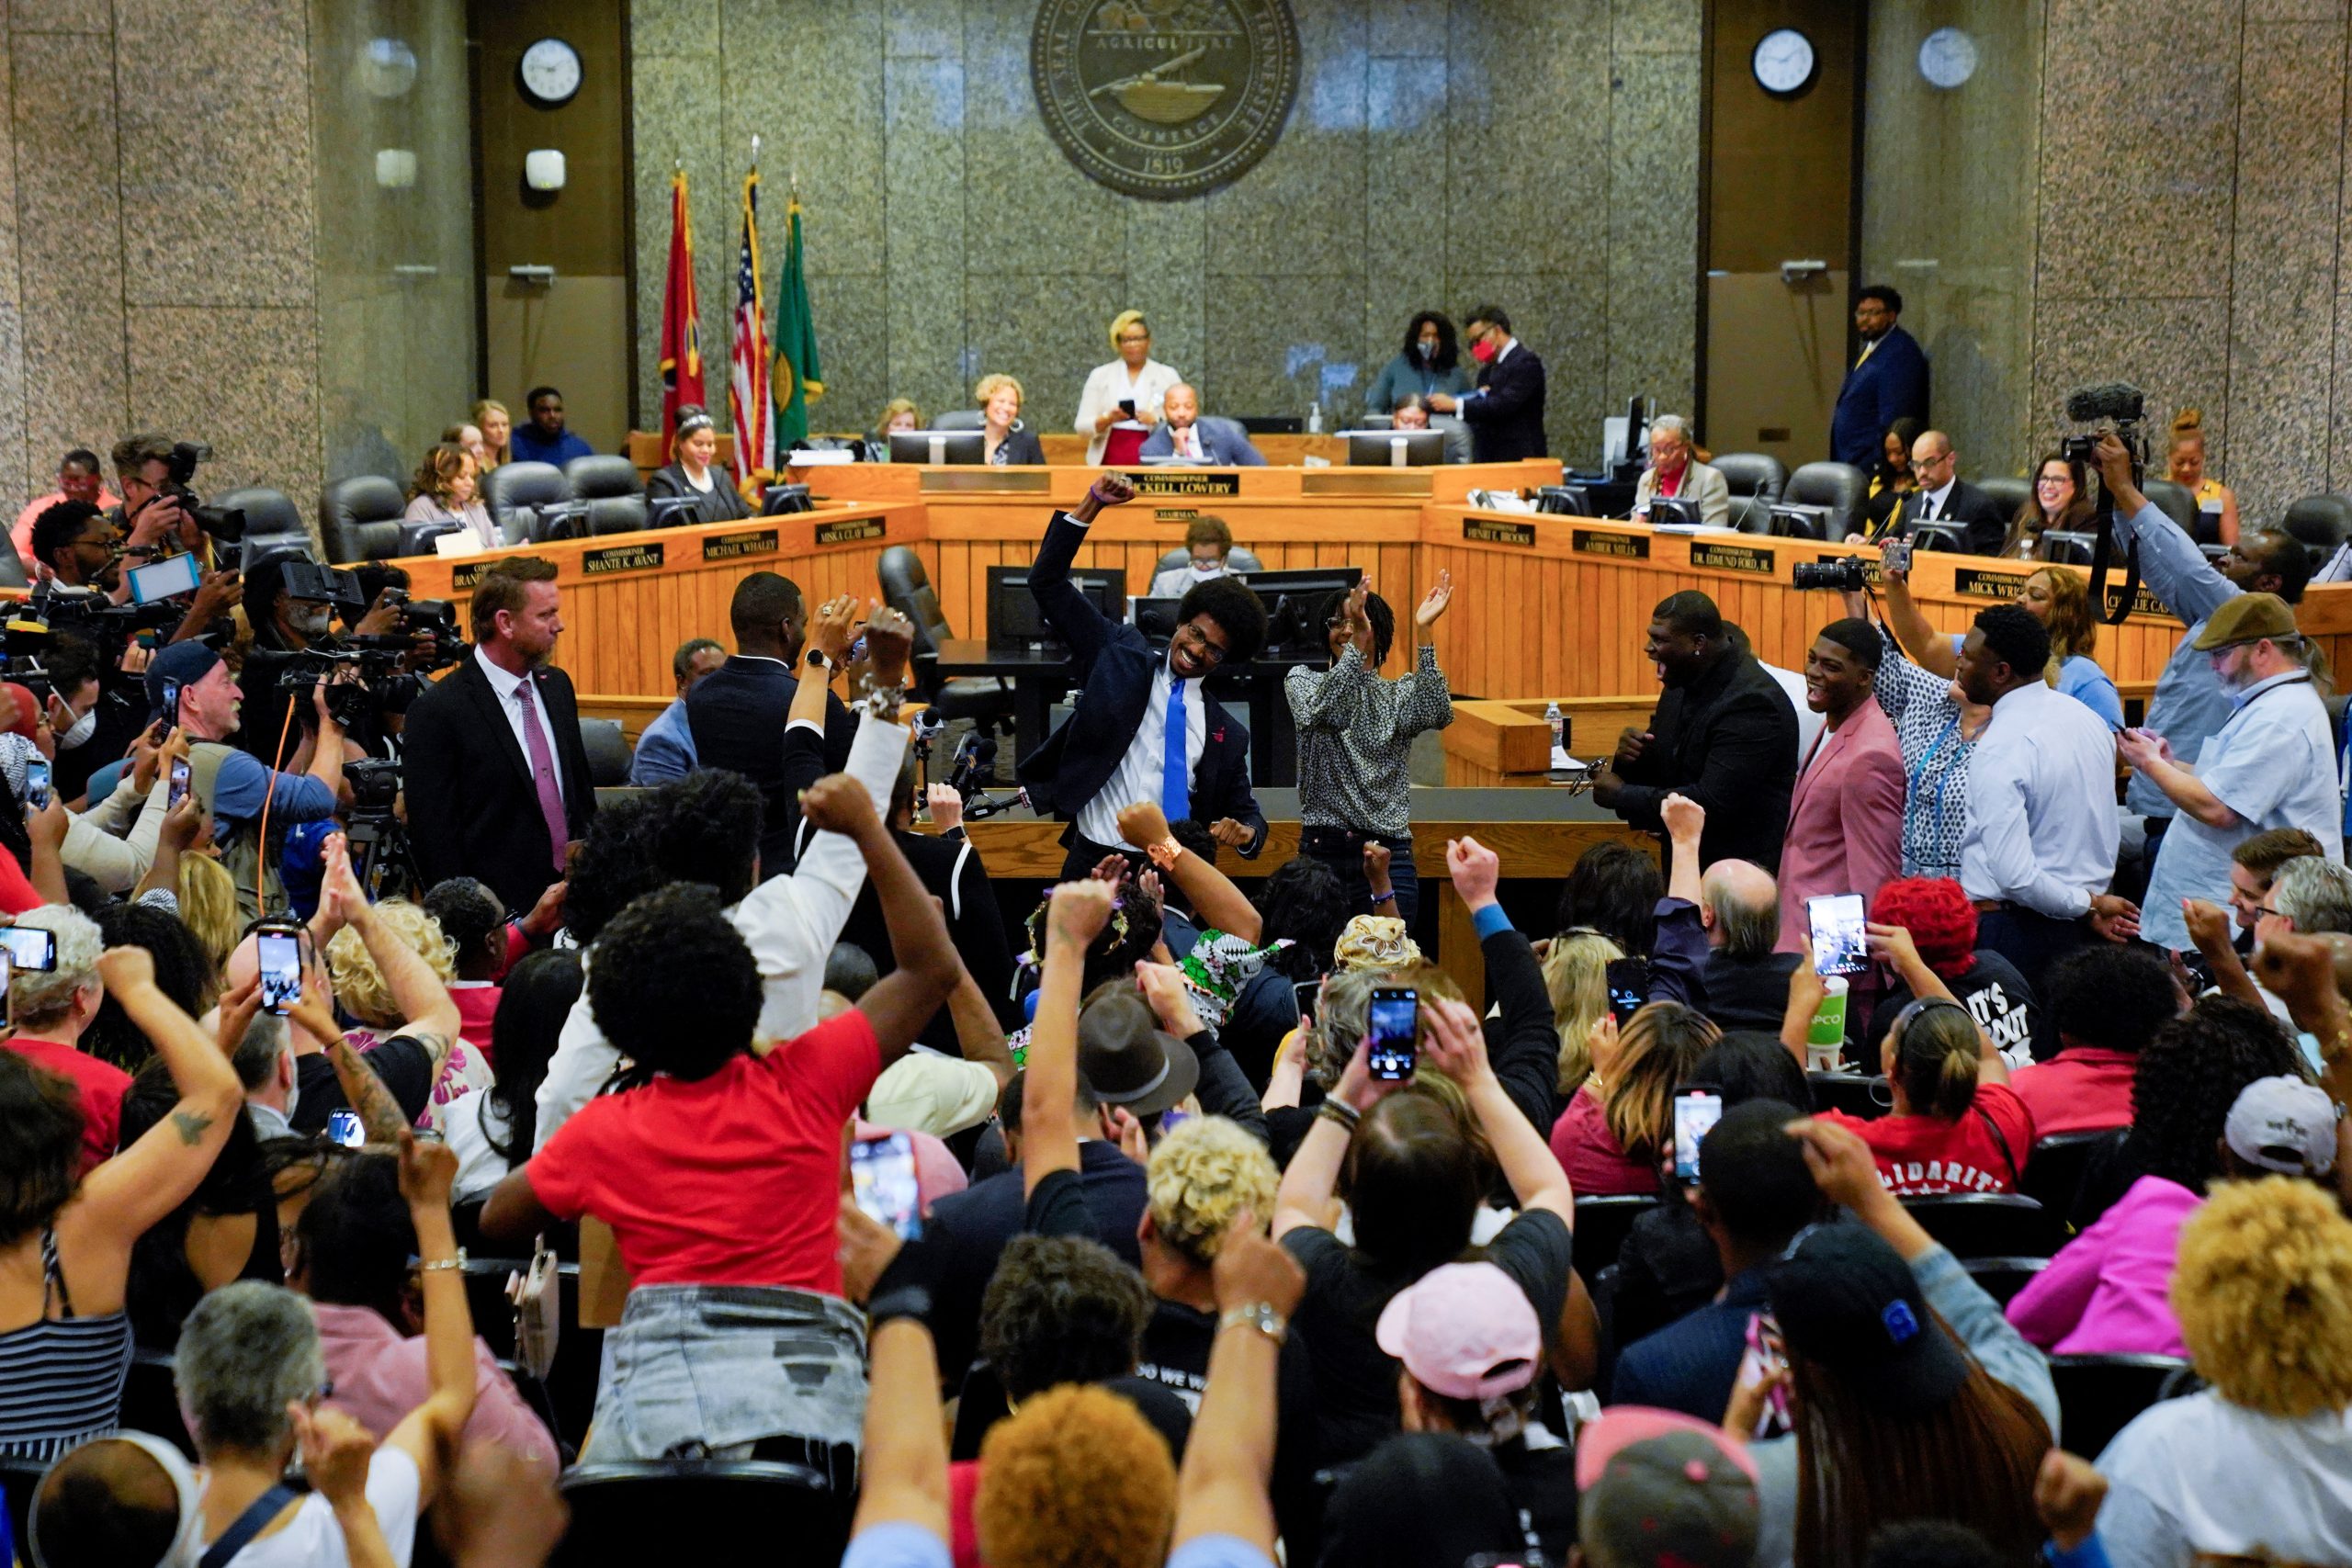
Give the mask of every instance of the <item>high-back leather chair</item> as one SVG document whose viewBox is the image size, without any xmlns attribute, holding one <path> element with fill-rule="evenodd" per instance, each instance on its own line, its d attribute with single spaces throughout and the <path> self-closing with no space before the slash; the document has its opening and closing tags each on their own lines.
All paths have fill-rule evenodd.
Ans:
<svg viewBox="0 0 2352 1568">
<path fill-rule="evenodd" d="M 571 491 L 562 470 L 550 464 L 526 461 L 504 464 L 488 472 L 481 485 L 484 504 L 498 527 L 502 542 L 509 546 L 532 542 L 536 534 L 535 514 L 540 510 L 570 501 Z"/>
<path fill-rule="evenodd" d="M 1710 464 L 1723 475 L 1733 498 L 1758 498 L 1766 507 L 1781 500 L 1788 477 L 1786 467 L 1777 458 L 1768 454 L 1741 452 L 1719 455 Z"/>
<path fill-rule="evenodd" d="M 294 550 L 309 556 L 313 548 L 311 534 L 293 501 L 276 489 L 255 486 L 234 489 L 213 497 L 209 503 L 220 509 L 243 511 L 246 519 L 240 559 L 259 559 L 265 555 Z"/>
<path fill-rule="evenodd" d="M 917 693 L 944 720 L 967 719 L 981 727 L 1010 719 L 1013 710 L 1013 690 L 995 677 L 941 678 L 935 664 L 941 644 L 955 637 L 919 555 L 904 545 L 885 548 L 877 561 L 877 581 L 887 604 L 907 615 L 914 626 L 914 669 Z"/>
<path fill-rule="evenodd" d="M 583 533 L 592 536 L 644 530 L 649 525 L 649 507 L 633 463 L 625 456 L 607 454 L 576 457 L 564 466 L 564 477 L 574 500 L 585 503 Z"/>
<path fill-rule="evenodd" d="M 1227 563 L 1229 572 L 1251 572 L 1266 570 L 1260 558 L 1248 548 L 1237 545 L 1229 550 Z M 1186 566 L 1190 558 L 1188 547 L 1178 547 L 1164 553 L 1153 568 L 1153 575 Z"/>
<path fill-rule="evenodd" d="M 343 564 L 363 560 L 390 558 L 400 553 L 404 501 L 399 485 L 380 475 L 368 474 L 336 481 L 322 491 L 319 509 L 320 532 L 330 564 Z"/>
<path fill-rule="evenodd" d="M 2324 492 L 2302 497 L 2289 505 L 2281 520 L 2281 528 L 2307 547 L 2315 566 L 2323 563 L 2352 536 L 2352 499 L 2341 494 Z"/>
<path fill-rule="evenodd" d="M 984 411 L 977 408 L 946 411 L 934 417 L 928 428 L 940 431 L 970 431 L 985 429 Z"/>
<path fill-rule="evenodd" d="M 1867 495 L 1867 479 L 1862 470 L 1849 464 L 1818 460 L 1802 465 L 1789 477 L 1781 499 L 1787 505 L 1817 506 L 1826 508 L 1820 533 L 1794 532 L 1794 525 L 1782 519 L 1775 519 L 1775 532 L 1835 541 L 1854 531 Z"/>
<path fill-rule="evenodd" d="M 2029 502 L 2034 499 L 2034 482 L 2031 479 L 2015 476 L 1995 476 L 1969 481 L 1997 502 L 2004 516 L 2012 518 Z"/>
<path fill-rule="evenodd" d="M 2171 480 L 2151 477 L 2143 481 L 2143 491 L 2149 499 L 2186 533 L 2195 537 L 2198 512 L 2193 493 L 2185 487 Z"/>
</svg>

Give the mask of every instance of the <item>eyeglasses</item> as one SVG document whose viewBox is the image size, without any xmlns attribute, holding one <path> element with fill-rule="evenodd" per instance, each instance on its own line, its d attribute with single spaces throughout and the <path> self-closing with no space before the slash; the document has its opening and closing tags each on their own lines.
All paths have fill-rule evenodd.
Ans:
<svg viewBox="0 0 2352 1568">
<path fill-rule="evenodd" d="M 1196 650 L 1201 657 L 1213 663 L 1222 664 L 1228 656 L 1227 649 L 1211 640 L 1192 623 L 1187 622 L 1178 629 L 1177 637 L 1188 638 L 1196 646 Z"/>
<path fill-rule="evenodd" d="M 2037 479 L 2036 483 L 2037 487 L 2049 487 L 2053 488 L 2065 486 L 2071 484 L 2071 479 L 2064 476 L 2046 476 Z"/>
</svg>

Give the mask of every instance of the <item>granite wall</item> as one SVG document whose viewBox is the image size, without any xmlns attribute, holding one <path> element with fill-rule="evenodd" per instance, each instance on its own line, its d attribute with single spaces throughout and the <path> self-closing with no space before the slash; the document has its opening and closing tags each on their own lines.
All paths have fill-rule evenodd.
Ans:
<svg viewBox="0 0 2352 1568">
<path fill-rule="evenodd" d="M 926 412 L 967 406 L 978 374 L 1007 369 L 1024 383 L 1033 423 L 1067 428 L 1087 370 L 1110 357 L 1107 321 L 1129 305 L 1148 312 L 1158 356 L 1201 383 L 1211 412 L 1352 415 L 1415 309 L 1501 303 L 1550 368 L 1549 422 L 1555 452 L 1595 458 L 1603 407 L 1636 390 L 1687 407 L 1694 350 L 1701 0 L 1294 0 L 1304 62 L 1296 103 L 1281 142 L 1238 182 L 1202 198 L 1168 204 L 1124 198 L 1080 175 L 1050 140 L 1034 105 L 1027 62 L 1035 0 L 904 0 L 853 8 L 787 0 L 634 0 L 632 28 L 640 410 L 659 408 L 655 366 L 673 161 L 689 170 L 710 393 L 722 405 L 741 180 L 752 133 L 763 136 L 763 220 L 772 265 L 786 186 L 797 175 L 828 393 L 814 412 L 819 429 L 865 428 L 890 396 L 912 396 Z"/>
</svg>

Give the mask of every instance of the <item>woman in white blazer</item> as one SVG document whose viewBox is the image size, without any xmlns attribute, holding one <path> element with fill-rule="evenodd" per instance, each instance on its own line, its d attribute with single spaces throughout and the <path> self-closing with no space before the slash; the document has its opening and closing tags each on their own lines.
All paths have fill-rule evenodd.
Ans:
<svg viewBox="0 0 2352 1568">
<path fill-rule="evenodd" d="M 1127 416 L 1122 403 L 1132 400 L 1136 421 L 1155 426 L 1160 420 L 1162 400 L 1168 389 L 1182 380 L 1175 368 L 1149 358 L 1150 332 L 1140 311 L 1130 310 L 1121 312 L 1111 324 L 1110 339 L 1119 357 L 1091 370 L 1084 386 L 1075 423 L 1075 431 L 1091 438 L 1086 458 L 1089 464 L 1100 463 L 1110 426 Z"/>
</svg>

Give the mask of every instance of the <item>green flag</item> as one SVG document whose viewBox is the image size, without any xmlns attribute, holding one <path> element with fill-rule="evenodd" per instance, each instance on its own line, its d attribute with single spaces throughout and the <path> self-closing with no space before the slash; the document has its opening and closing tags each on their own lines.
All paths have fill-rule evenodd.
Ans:
<svg viewBox="0 0 2352 1568">
<path fill-rule="evenodd" d="M 780 454 L 794 441 L 808 435 L 808 405 L 821 397 L 824 390 L 816 334 L 804 271 L 800 206 L 796 198 L 787 205 L 787 240 L 781 278 L 775 298 L 772 391 L 777 412 L 776 447 Z"/>
</svg>

